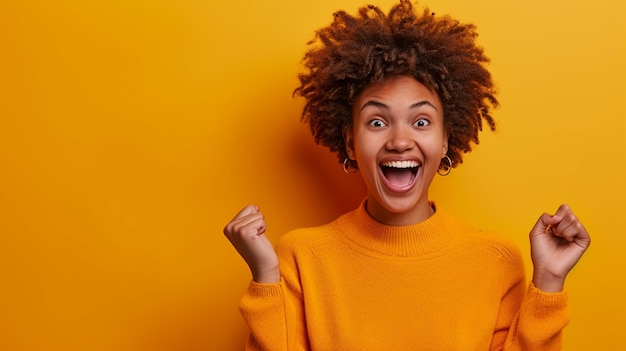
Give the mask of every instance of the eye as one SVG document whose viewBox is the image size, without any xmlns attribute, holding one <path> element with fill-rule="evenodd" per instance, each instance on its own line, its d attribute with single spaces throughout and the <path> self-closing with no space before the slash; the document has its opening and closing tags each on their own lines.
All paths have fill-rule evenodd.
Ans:
<svg viewBox="0 0 626 351">
<path fill-rule="evenodd" d="M 429 125 L 430 125 L 430 121 L 428 119 L 424 118 L 421 118 L 416 121 L 413 125 L 417 127 L 425 127 Z"/>
<path fill-rule="evenodd" d="M 386 126 L 385 122 L 379 119 L 374 119 L 369 122 L 369 125 L 376 128 L 381 128 Z"/>
</svg>

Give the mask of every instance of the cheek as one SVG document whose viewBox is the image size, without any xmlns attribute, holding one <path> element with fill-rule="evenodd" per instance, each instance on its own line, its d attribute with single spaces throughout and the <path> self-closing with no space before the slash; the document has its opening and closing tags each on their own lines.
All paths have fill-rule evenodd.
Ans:
<svg viewBox="0 0 626 351">
<path fill-rule="evenodd" d="M 439 159 L 443 158 L 446 153 L 447 149 L 447 144 L 444 138 L 438 136 L 434 136 L 427 142 L 423 141 L 421 144 L 421 148 L 423 152 L 429 156 L 429 157 Z"/>
<path fill-rule="evenodd" d="M 362 133 L 354 136 L 356 137 L 353 140 L 354 150 L 357 156 L 365 161 L 367 159 L 375 158 L 380 148 L 379 141 L 373 136 Z"/>
</svg>

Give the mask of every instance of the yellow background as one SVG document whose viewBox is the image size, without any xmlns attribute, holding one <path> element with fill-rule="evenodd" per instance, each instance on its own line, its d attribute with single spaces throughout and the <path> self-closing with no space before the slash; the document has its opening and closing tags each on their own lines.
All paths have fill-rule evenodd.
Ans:
<svg viewBox="0 0 626 351">
<path fill-rule="evenodd" d="M 247 268 L 220 231 L 242 206 L 254 201 L 265 212 L 272 241 L 291 228 L 324 223 L 357 205 L 364 195 L 358 175 L 344 175 L 334 155 L 315 145 L 299 119 L 302 101 L 291 98 L 305 45 L 316 29 L 330 22 L 333 11 L 342 7 L 352 13 L 363 1 L 162 1 L 69 1 L 3 0 L 0 4 L 0 350 L 242 350 L 247 330 L 238 312 L 238 301 L 250 280 Z M 573 320 L 566 330 L 565 350 L 614 349 L 623 343 L 626 288 L 624 150 L 626 143 L 626 42 L 626 3 L 614 0 L 570 1 L 432 0 L 428 4 L 433 11 L 476 23 L 500 92 L 499 132 L 484 134 L 482 144 L 448 177 L 435 180 L 431 197 L 450 212 L 480 226 L 498 230 L 517 241 L 528 259 L 527 233 L 539 215 L 567 201 L 594 235 L 592 247 L 568 279 Z M 377 1 L 386 11 L 392 1 Z"/>
</svg>

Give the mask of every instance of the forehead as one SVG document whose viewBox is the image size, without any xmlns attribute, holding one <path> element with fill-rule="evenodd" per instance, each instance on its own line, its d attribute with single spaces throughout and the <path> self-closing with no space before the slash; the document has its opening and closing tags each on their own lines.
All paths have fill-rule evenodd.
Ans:
<svg viewBox="0 0 626 351">
<path fill-rule="evenodd" d="M 410 105 L 418 101 L 428 101 L 440 110 L 441 102 L 438 95 L 433 89 L 410 76 L 393 76 L 382 81 L 373 83 L 365 87 L 358 96 L 353 107 L 359 108 L 371 100 L 381 100 L 390 103 L 395 103 L 400 104 L 405 103 Z"/>
</svg>

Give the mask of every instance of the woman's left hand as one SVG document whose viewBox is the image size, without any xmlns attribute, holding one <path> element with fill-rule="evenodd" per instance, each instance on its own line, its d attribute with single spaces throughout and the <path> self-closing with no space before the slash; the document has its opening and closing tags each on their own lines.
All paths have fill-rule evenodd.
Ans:
<svg viewBox="0 0 626 351">
<path fill-rule="evenodd" d="M 530 232 L 531 256 L 534 268 L 533 277 L 533 284 L 539 289 L 546 292 L 557 292 L 562 291 L 567 274 L 576 264 L 590 245 L 590 237 L 584 226 L 567 205 L 561 205 L 553 216 L 544 212 Z"/>
</svg>

